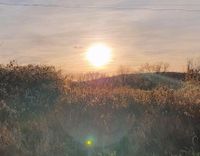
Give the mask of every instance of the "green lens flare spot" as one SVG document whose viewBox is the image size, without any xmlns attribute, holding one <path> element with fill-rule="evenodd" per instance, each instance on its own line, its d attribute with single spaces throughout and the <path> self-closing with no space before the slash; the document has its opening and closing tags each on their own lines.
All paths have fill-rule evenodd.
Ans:
<svg viewBox="0 0 200 156">
<path fill-rule="evenodd" d="M 85 146 L 88 147 L 93 147 L 94 145 L 94 141 L 90 139 L 89 139 L 85 141 Z"/>
<path fill-rule="evenodd" d="M 91 148 L 94 147 L 95 142 L 94 139 L 95 141 L 94 137 L 88 137 L 87 140 L 86 138 L 84 143 L 87 148 Z"/>
<path fill-rule="evenodd" d="M 92 144 L 92 142 L 93 141 L 90 140 L 86 141 L 86 144 L 89 146 L 93 145 Z"/>
<path fill-rule="evenodd" d="M 83 143 L 86 148 L 93 148 L 95 146 L 96 142 L 96 140 L 94 136 L 93 135 L 89 135 L 87 136 L 86 136 L 83 142 Z"/>
</svg>

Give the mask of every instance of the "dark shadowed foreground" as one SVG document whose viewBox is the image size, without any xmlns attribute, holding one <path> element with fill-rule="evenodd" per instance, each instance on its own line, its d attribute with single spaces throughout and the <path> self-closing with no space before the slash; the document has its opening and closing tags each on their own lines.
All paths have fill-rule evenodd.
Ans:
<svg viewBox="0 0 200 156">
<path fill-rule="evenodd" d="M 122 75 L 109 78 L 101 78 L 97 80 L 86 81 L 82 79 L 81 81 L 75 81 L 69 76 L 64 76 L 53 67 L 45 66 L 20 66 L 11 64 L 0 66 L 0 156 L 85 156 L 89 155 L 96 156 L 200 156 L 200 86 L 198 81 L 182 81 L 168 77 L 167 74 L 144 74 Z M 85 143 L 89 138 L 92 142 L 92 147 L 88 147 Z"/>
</svg>

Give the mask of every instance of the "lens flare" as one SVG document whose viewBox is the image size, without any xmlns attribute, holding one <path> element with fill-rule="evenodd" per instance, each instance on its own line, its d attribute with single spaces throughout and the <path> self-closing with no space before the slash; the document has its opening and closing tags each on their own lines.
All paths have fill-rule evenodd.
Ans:
<svg viewBox="0 0 200 156">
<path fill-rule="evenodd" d="M 85 144 L 87 147 L 92 147 L 93 145 L 93 141 L 91 140 L 87 140 L 86 139 Z"/>
</svg>

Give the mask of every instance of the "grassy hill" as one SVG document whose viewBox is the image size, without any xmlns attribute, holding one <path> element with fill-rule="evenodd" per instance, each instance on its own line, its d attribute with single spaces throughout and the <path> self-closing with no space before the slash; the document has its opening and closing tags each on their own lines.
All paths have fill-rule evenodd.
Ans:
<svg viewBox="0 0 200 156">
<path fill-rule="evenodd" d="M 85 83 L 86 85 L 97 86 L 104 86 L 119 87 L 123 86 L 132 88 L 137 89 L 151 90 L 154 88 L 161 86 L 165 86 L 171 88 L 180 88 L 183 83 L 185 75 L 184 73 L 177 73 L 167 72 L 165 73 L 142 73 L 130 74 L 126 74 L 109 77 L 97 78 L 99 79 L 92 80 L 87 83 Z"/>
<path fill-rule="evenodd" d="M 199 83 L 187 82 L 182 82 L 184 75 L 180 73 L 147 74 L 138 74 L 120 75 L 112 77 L 106 77 L 88 81 L 84 81 L 78 82 L 64 75 L 53 67 L 33 65 L 21 66 L 10 63 L 9 65 L 0 65 L 0 155 L 3 156 L 69 156 L 87 156 L 89 151 L 94 156 L 174 156 L 198 156 L 200 152 L 200 87 Z M 88 148 L 84 143 L 89 139 L 95 144 L 92 148 Z"/>
</svg>

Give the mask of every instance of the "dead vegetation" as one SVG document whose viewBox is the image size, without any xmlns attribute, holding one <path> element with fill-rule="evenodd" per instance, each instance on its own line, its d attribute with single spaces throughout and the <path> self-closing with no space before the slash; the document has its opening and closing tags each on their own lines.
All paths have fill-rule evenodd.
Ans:
<svg viewBox="0 0 200 156">
<path fill-rule="evenodd" d="M 148 83 L 156 78 L 139 80 L 143 77 L 137 77 L 135 85 L 127 85 L 126 81 L 130 79 L 123 79 L 123 84 L 119 85 L 100 85 L 99 79 L 103 80 L 101 75 L 94 76 L 86 83 L 84 78 L 74 80 L 72 76 L 64 76 L 53 67 L 32 65 L 20 66 L 12 62 L 7 65 L 1 65 L 0 72 L 0 156 L 11 156 L 15 155 L 26 156 L 67 156 L 87 156 L 87 151 L 84 142 L 85 136 L 93 134 L 96 139 L 96 143 L 92 152 L 94 156 L 131 156 L 135 155 L 146 156 L 152 155 L 153 156 L 198 156 L 200 152 L 200 86 L 198 82 L 189 81 L 181 83 L 180 87 L 170 87 L 170 85 L 162 85 L 170 82 L 167 77 L 161 80 L 166 82 L 147 89 L 139 86 L 146 83 L 148 88 Z M 109 83 L 116 80 L 110 78 Z M 112 84 L 117 84 L 121 81 L 117 81 Z M 91 74 L 86 76 L 88 80 Z M 92 85 L 88 82 L 92 80 Z"/>
</svg>

